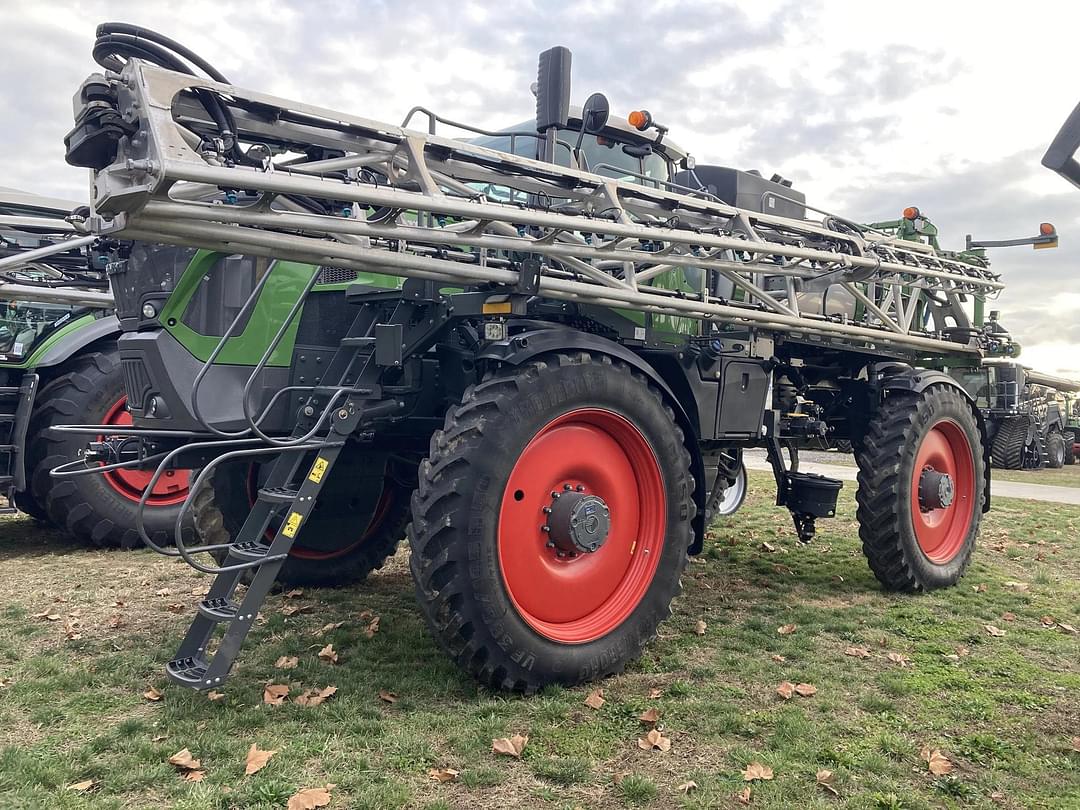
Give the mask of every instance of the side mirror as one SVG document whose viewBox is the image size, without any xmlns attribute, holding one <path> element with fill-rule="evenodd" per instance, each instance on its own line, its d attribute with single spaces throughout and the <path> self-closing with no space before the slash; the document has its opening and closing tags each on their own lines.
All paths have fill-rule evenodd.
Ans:
<svg viewBox="0 0 1080 810">
<path fill-rule="evenodd" d="M 582 113 L 582 131 L 596 136 L 601 133 L 608 122 L 610 111 L 609 101 L 604 94 L 597 92 L 589 96 L 584 105 Z"/>
</svg>

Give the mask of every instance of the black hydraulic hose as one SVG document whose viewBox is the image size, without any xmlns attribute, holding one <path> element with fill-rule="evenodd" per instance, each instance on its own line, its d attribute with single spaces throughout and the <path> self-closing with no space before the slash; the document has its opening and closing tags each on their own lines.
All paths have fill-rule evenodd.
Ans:
<svg viewBox="0 0 1080 810">
<path fill-rule="evenodd" d="M 108 34 L 124 34 L 151 42 L 164 47 L 186 59 L 216 81 L 227 84 L 228 80 L 212 66 L 192 51 L 174 40 L 150 29 L 128 23 L 112 22 L 107 22 L 99 25 L 96 31 L 98 37 Z"/>
</svg>

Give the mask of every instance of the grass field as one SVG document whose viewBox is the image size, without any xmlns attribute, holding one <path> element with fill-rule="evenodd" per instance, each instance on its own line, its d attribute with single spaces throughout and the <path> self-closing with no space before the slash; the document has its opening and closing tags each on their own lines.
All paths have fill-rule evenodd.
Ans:
<svg viewBox="0 0 1080 810">
<path fill-rule="evenodd" d="M 844 486 L 839 519 L 822 522 L 818 543 L 799 547 L 783 513 L 767 505 L 767 476 L 752 474 L 750 499 L 740 514 L 712 530 L 705 554 L 691 563 L 673 618 L 628 673 L 602 683 L 604 703 L 598 710 L 584 705 L 591 688 L 552 688 L 531 699 L 487 692 L 456 671 L 429 638 L 415 609 L 403 551 L 362 590 L 273 596 L 219 701 L 165 684 L 162 672 L 208 579 L 148 552 L 108 553 L 80 549 L 22 519 L 0 521 L 0 805 L 5 808 L 282 808 L 297 790 L 330 785 L 330 808 L 542 808 L 740 807 L 747 786 L 751 808 L 1080 807 L 1080 637 L 1065 626 L 1080 627 L 1080 508 L 1002 500 L 987 518 L 974 564 L 958 588 L 916 597 L 883 594 L 858 549 L 851 485 Z M 638 716 L 652 707 L 670 751 L 643 750 L 637 742 L 648 730 Z M 202 782 L 187 781 L 167 759 L 186 747 L 201 764 Z M 492 754 L 492 739 L 528 734 L 521 759 Z M 244 776 L 245 756 L 252 744 L 277 752 L 259 772 Z M 336 695 L 317 707 L 294 702 L 304 689 L 337 686 Z M 776 688 L 785 681 L 815 685 L 815 695 L 782 699 Z M 939 749 L 953 772 L 935 776 L 920 754 Z M 291 686 L 283 706 L 263 704 L 266 683 Z M 772 769 L 773 779 L 745 782 L 741 773 L 754 762 Z M 438 782 L 428 771 L 457 770 L 452 781 Z M 318 657 L 328 642 L 340 658 L 335 664 Z M 299 659 L 292 670 L 274 667 L 282 656 Z M 824 787 L 815 775 L 832 772 Z"/>
</svg>

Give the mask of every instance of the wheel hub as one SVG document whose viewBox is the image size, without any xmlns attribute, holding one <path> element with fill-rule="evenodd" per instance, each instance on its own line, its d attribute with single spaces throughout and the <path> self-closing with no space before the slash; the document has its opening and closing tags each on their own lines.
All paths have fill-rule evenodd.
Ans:
<svg viewBox="0 0 1080 810">
<path fill-rule="evenodd" d="M 556 549 L 556 555 L 560 557 L 573 556 L 584 553 L 594 553 L 605 543 L 610 530 L 610 509 L 604 500 L 598 496 L 586 493 L 584 486 L 565 484 L 562 492 L 552 492 L 552 504 L 544 509 L 548 519 L 542 529 L 549 534 L 548 546 Z"/>
<path fill-rule="evenodd" d="M 919 479 L 918 494 L 920 509 L 925 512 L 950 507 L 955 497 L 955 487 L 952 477 L 947 473 L 939 472 L 927 466 L 922 472 Z"/>
</svg>

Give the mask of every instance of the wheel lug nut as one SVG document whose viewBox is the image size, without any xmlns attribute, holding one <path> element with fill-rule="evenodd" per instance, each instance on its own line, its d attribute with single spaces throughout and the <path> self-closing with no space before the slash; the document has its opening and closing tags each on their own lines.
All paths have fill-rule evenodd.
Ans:
<svg viewBox="0 0 1080 810">
<path fill-rule="evenodd" d="M 576 490 L 579 492 L 583 492 L 585 491 L 585 487 L 580 484 L 576 486 Z"/>
<path fill-rule="evenodd" d="M 568 483 L 564 484 L 564 491 L 570 491 L 572 490 L 572 486 Z"/>
<path fill-rule="evenodd" d="M 551 508 L 546 506 L 542 508 L 542 512 L 545 514 L 550 514 L 552 510 L 551 509 Z"/>
<path fill-rule="evenodd" d="M 546 525 L 544 525 L 540 527 L 542 532 L 549 533 L 550 531 L 550 526 Z"/>
</svg>

